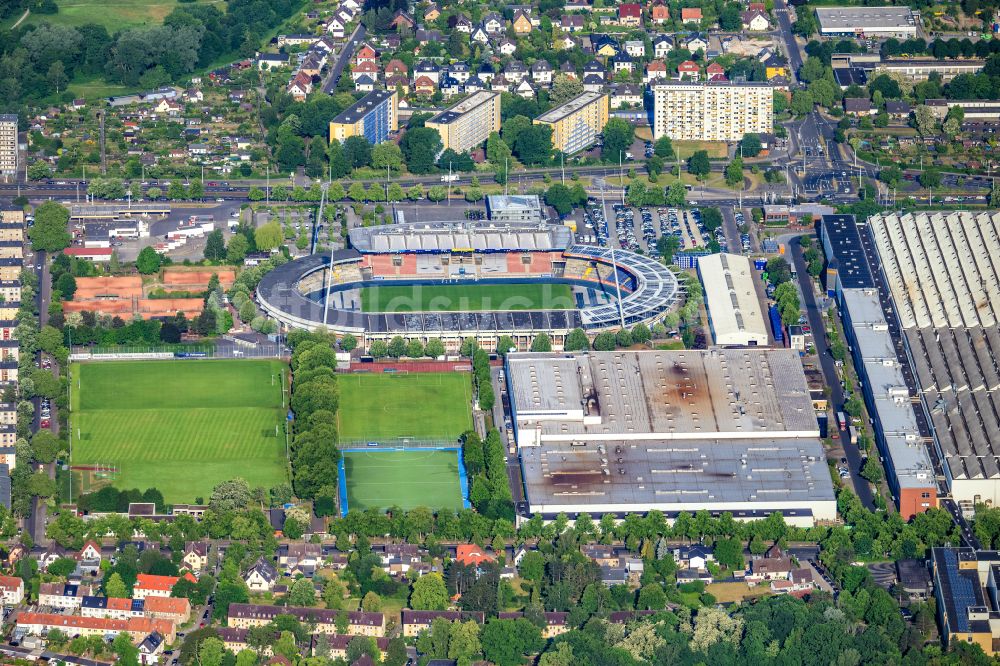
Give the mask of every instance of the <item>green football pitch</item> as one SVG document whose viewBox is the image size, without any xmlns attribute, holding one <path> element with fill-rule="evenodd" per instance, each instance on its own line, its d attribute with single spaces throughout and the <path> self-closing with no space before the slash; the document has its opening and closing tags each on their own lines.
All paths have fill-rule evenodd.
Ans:
<svg viewBox="0 0 1000 666">
<path fill-rule="evenodd" d="M 362 288 L 360 296 L 363 312 L 488 311 L 539 310 L 554 310 L 571 309 L 577 306 L 570 285 L 532 282 L 514 282 L 501 284 L 391 285 Z"/>
<path fill-rule="evenodd" d="M 457 510 L 464 507 L 458 468 L 459 461 L 457 451 L 417 450 L 401 451 L 344 451 L 344 470 L 347 488 L 348 509 L 352 511 L 370 508 L 385 509 L 396 505 L 407 510 L 423 505 L 432 509 L 446 508 Z"/>
<path fill-rule="evenodd" d="M 217 483 L 241 476 L 252 486 L 270 487 L 287 480 L 284 429 L 285 415 L 283 383 L 287 378 L 287 366 L 279 361 L 237 360 L 174 360 L 83 363 L 72 365 L 72 464 L 112 466 L 119 468 L 113 484 L 122 489 L 158 487 L 168 503 L 193 502 L 197 496 L 207 498 Z"/>
<path fill-rule="evenodd" d="M 391 441 L 404 437 L 426 440 L 455 441 L 464 432 L 472 427 L 471 410 L 471 376 L 467 373 L 360 373 L 339 375 L 337 379 L 340 396 L 338 416 L 341 442 Z"/>
</svg>

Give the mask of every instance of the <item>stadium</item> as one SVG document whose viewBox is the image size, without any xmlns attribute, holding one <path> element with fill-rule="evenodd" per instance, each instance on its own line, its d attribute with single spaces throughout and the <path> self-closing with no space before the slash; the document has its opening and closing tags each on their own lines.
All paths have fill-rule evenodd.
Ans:
<svg viewBox="0 0 1000 666">
<path fill-rule="evenodd" d="M 286 327 L 311 329 L 322 326 L 340 334 L 354 334 L 367 348 L 372 342 L 400 336 L 423 341 L 440 338 L 448 352 L 456 352 L 464 338 L 474 337 L 484 347 L 493 349 L 501 336 L 509 336 L 521 350 L 528 349 L 536 334 L 550 334 L 554 348 L 561 348 L 567 334 L 577 327 L 591 334 L 659 320 L 676 305 L 681 290 L 675 275 L 657 260 L 627 251 L 574 244 L 572 231 L 565 226 L 531 222 L 442 222 L 401 224 L 351 229 L 349 233 L 350 248 L 299 258 L 268 273 L 258 285 L 257 296 L 262 309 Z"/>
</svg>

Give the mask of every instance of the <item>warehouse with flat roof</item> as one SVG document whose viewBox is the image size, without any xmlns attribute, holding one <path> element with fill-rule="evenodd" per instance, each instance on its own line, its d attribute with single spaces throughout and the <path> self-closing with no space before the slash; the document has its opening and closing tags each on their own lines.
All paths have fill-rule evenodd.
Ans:
<svg viewBox="0 0 1000 666">
<path fill-rule="evenodd" d="M 836 518 L 835 500 L 809 392 L 799 357 L 792 350 L 716 349 L 707 350 L 508 354 L 506 361 L 506 382 L 529 510 L 546 515 L 645 512 L 655 508 L 671 515 L 683 510 L 737 511 L 748 517 L 763 517 L 776 510 L 800 525 Z"/>
<path fill-rule="evenodd" d="M 916 418 L 912 396 L 907 384 L 903 368 L 897 356 L 896 341 L 886 319 L 878 291 L 873 288 L 852 288 L 843 291 L 841 311 L 856 370 L 861 380 L 860 385 L 872 422 L 878 452 L 885 468 L 887 480 L 903 519 L 937 506 L 937 487 L 930 454 Z"/>
<path fill-rule="evenodd" d="M 945 477 L 956 501 L 966 507 L 983 502 L 1000 504 L 1000 420 L 1000 371 L 996 359 L 1000 358 L 1000 266 L 995 259 L 1000 255 L 1000 211 L 955 211 L 876 215 L 868 220 L 905 342 L 905 349 L 915 373 L 922 406 L 933 428 L 933 443 L 943 463 Z"/>
<path fill-rule="evenodd" d="M 815 11 L 820 27 L 820 34 L 824 36 L 835 36 L 852 35 L 868 37 L 889 37 L 906 38 L 915 37 L 917 33 L 917 23 L 915 15 L 908 6 L 890 6 L 874 7 L 858 6 L 856 7 L 817 7 Z"/>
<path fill-rule="evenodd" d="M 719 345 L 766 346 L 769 341 L 767 327 L 755 286 L 749 258 L 739 255 L 721 253 L 698 258 L 697 268 L 705 293 L 705 301 L 714 342 Z"/>
</svg>

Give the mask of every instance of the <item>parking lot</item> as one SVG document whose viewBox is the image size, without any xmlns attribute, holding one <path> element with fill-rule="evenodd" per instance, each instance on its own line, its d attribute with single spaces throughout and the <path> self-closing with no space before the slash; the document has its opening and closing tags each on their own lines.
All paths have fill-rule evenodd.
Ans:
<svg viewBox="0 0 1000 666">
<path fill-rule="evenodd" d="M 646 207 L 636 208 L 619 204 L 611 204 L 607 206 L 609 221 L 599 201 L 589 200 L 583 214 L 583 223 L 578 226 L 578 241 L 604 247 L 613 246 L 621 249 L 648 254 L 657 254 L 657 242 L 660 237 L 671 235 L 678 238 L 680 250 L 703 248 L 711 239 L 711 235 L 703 225 L 701 213 L 698 208 L 687 210 L 663 207 L 659 208 Z M 723 245 L 725 237 L 720 227 L 715 238 Z"/>
</svg>

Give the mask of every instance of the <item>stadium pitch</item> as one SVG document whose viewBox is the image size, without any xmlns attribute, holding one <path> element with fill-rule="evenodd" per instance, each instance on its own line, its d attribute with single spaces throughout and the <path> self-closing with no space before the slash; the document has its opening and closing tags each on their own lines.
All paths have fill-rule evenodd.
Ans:
<svg viewBox="0 0 1000 666">
<path fill-rule="evenodd" d="M 570 285 L 546 282 L 514 282 L 501 284 L 440 284 L 392 285 L 361 288 L 361 306 L 364 312 L 427 312 L 561 310 L 576 308 L 576 303 Z"/>
<path fill-rule="evenodd" d="M 158 487 L 168 503 L 194 502 L 196 497 L 208 498 L 215 484 L 238 476 L 247 480 L 251 486 L 270 487 L 287 480 L 283 381 L 287 381 L 287 367 L 279 361 L 239 360 L 173 360 L 82 363 L 72 365 L 72 464 L 77 465 L 99 464 L 117 466 L 119 471 L 113 484 L 121 489 Z"/>
<path fill-rule="evenodd" d="M 460 469 L 460 458 L 457 450 L 411 449 L 407 450 L 350 450 L 343 452 L 340 483 L 343 507 L 350 511 L 358 511 L 370 508 L 383 509 L 399 505 L 405 511 L 421 505 L 435 510 L 442 508 L 457 510 L 465 506 Z M 343 500 L 346 494 L 346 506 Z"/>
<path fill-rule="evenodd" d="M 392 442 L 404 437 L 420 440 L 435 440 L 455 442 L 463 432 L 472 428 L 471 405 L 471 375 L 467 373 L 360 373 L 338 376 L 337 380 L 340 396 L 338 415 L 341 442 Z"/>
</svg>

